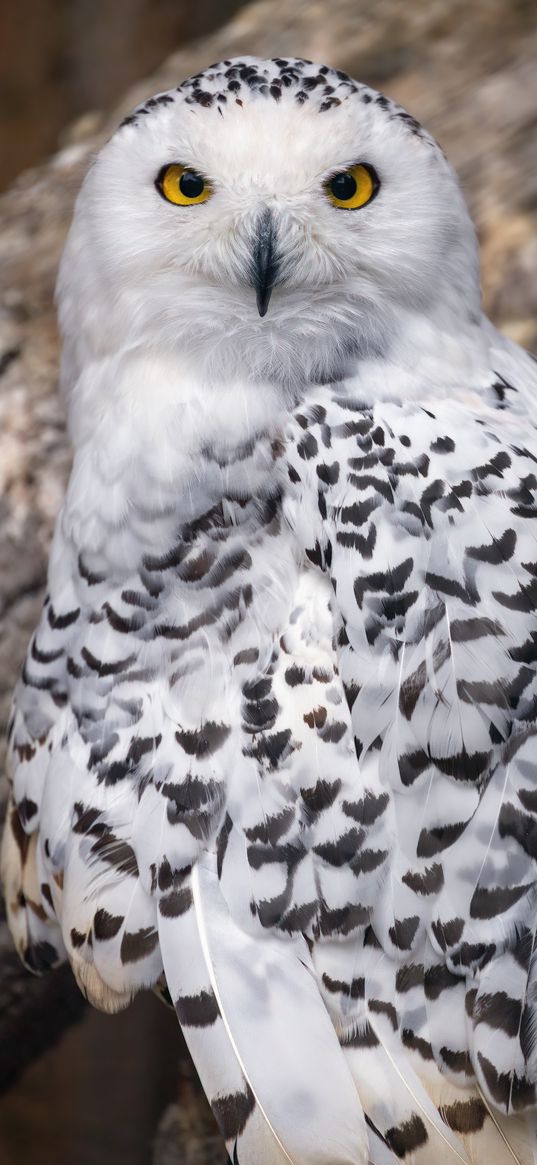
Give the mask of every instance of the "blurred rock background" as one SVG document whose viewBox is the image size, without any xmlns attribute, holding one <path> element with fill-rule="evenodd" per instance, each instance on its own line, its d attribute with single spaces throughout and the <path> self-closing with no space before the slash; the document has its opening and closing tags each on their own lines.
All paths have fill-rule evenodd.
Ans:
<svg viewBox="0 0 537 1165">
<path fill-rule="evenodd" d="M 220 58 L 236 54 L 299 55 L 333 64 L 396 98 L 433 132 L 457 169 L 478 228 L 482 252 L 484 300 L 490 316 L 514 339 L 533 350 L 537 349 L 537 5 L 531 0 L 372 0 L 261 0 L 243 6 L 228 0 L 122 0 L 18 0 L 3 0 L 0 18 L 0 186 L 13 182 L 0 201 L 0 731 L 6 720 L 11 690 L 42 600 L 49 539 L 70 463 L 63 414 L 56 392 L 58 349 L 52 292 L 58 259 L 81 178 L 97 146 L 134 104 Z M 67 973 L 52 987 L 20 972 L 0 923 L 0 1017 L 0 1088 L 19 1077 L 0 1101 L 0 1165 L 150 1165 L 223 1165 L 225 1154 L 190 1073 L 173 1017 L 149 997 L 115 1020 L 82 1010 Z M 177 1059 L 182 1063 L 179 1088 L 181 1107 L 169 1109 L 156 1132 L 159 1118 L 177 1092 Z M 43 1055 L 42 1048 L 82 1014 L 83 1019 Z"/>
</svg>

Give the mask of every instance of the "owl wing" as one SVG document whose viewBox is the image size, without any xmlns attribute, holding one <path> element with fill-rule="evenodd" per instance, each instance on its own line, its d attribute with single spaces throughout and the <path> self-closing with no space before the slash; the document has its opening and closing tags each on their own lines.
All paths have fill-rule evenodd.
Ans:
<svg viewBox="0 0 537 1165">
<path fill-rule="evenodd" d="M 138 800 L 136 782 L 127 777 L 152 750 L 153 711 L 144 682 L 150 669 L 140 666 L 151 600 L 150 591 L 130 596 L 128 585 L 118 589 L 117 579 L 91 569 L 66 533 L 63 513 L 58 519 L 49 565 L 48 590 L 39 624 L 34 632 L 15 694 L 9 732 L 10 801 L 2 850 L 2 872 L 11 929 L 21 957 L 31 971 L 42 972 L 68 956 L 80 985 L 96 1004 L 112 1011 L 126 1004 L 139 986 L 153 984 L 162 971 L 155 926 L 155 906 L 141 880 L 130 834 Z"/>
<path fill-rule="evenodd" d="M 368 404 L 326 388 L 297 413 L 289 444 L 289 520 L 312 568 L 330 578 L 335 649 L 355 747 L 354 796 L 345 805 L 348 827 L 336 837 L 331 860 L 356 875 L 348 911 L 363 907 L 362 937 L 331 950 L 318 941 L 314 957 L 323 983 L 332 983 L 332 1008 L 345 1022 L 352 1067 L 364 1108 L 389 1144 L 424 1153 L 430 1130 L 415 1089 L 408 1117 L 395 1131 L 391 1106 L 379 1100 L 378 1044 L 388 1048 L 400 1085 L 413 1071 L 445 1118 L 479 1160 L 531 1159 L 517 1113 L 532 1109 L 537 1098 L 535 944 L 537 765 L 535 754 L 537 694 L 537 507 L 537 443 L 514 411 L 502 411 L 501 422 L 493 404 L 456 402 Z M 374 843 L 364 841 L 363 827 L 374 819 Z M 352 819 L 361 827 L 351 840 Z"/>
<path fill-rule="evenodd" d="M 55 880 L 48 875 L 39 841 L 39 822 L 52 756 L 66 729 L 68 720 L 69 649 L 75 630 L 84 617 L 75 585 L 70 552 L 57 525 L 49 569 L 50 591 L 46 595 L 40 620 L 29 646 L 21 677 L 16 688 L 8 729 L 8 775 L 10 782 L 10 794 L 2 846 L 2 878 L 10 927 L 20 956 L 30 971 L 42 972 L 64 960 L 66 953 L 53 899 L 61 893 L 61 875 Z"/>
<path fill-rule="evenodd" d="M 294 722 L 284 728 L 268 687 L 296 664 L 291 641 L 301 641 L 296 612 L 278 663 L 279 611 L 292 609 L 296 575 L 275 499 L 246 503 L 242 497 L 227 521 L 221 505 L 207 507 L 161 553 L 145 554 L 133 572 L 106 570 L 76 550 L 72 526 L 60 515 L 49 569 L 49 594 L 16 692 L 11 733 L 12 800 L 3 849 L 3 875 L 14 937 L 29 968 L 41 972 L 67 954 L 81 988 L 94 1004 L 110 1012 L 125 1006 L 139 988 L 159 984 L 164 969 L 167 988 L 232 1159 L 247 1162 L 363 1165 L 367 1141 L 365 1120 L 328 1014 L 317 988 L 304 928 L 311 916 L 311 880 L 280 867 L 282 831 L 296 836 L 296 814 L 287 779 L 278 780 L 278 767 L 301 746 L 290 743 Z M 322 652 L 317 643 L 309 653 L 319 666 Z M 252 906 L 262 921 L 251 933 Z M 285 922 L 279 934 L 272 933 L 278 916 Z M 324 672 L 312 686 L 326 687 Z"/>
</svg>

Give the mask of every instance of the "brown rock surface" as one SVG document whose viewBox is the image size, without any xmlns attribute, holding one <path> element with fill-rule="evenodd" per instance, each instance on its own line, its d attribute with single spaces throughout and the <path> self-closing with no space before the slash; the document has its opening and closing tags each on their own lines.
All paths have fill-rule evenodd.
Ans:
<svg viewBox="0 0 537 1165">
<path fill-rule="evenodd" d="M 77 190 L 92 155 L 120 118 L 141 99 L 169 87 L 214 60 L 234 54 L 300 55 L 332 63 L 398 99 L 436 135 L 461 177 L 482 242 L 484 303 L 496 323 L 528 348 L 537 345 L 537 161 L 535 61 L 537 57 L 537 11 L 534 4 L 518 0 L 411 0 L 403 6 L 396 0 L 261 0 L 244 8 L 225 28 L 175 54 L 152 76 L 129 92 L 108 120 L 90 114 L 72 127 L 66 146 L 47 165 L 24 174 L 0 200 L 0 730 L 7 716 L 11 691 L 42 601 L 49 539 L 70 463 L 62 408 L 56 394 L 58 349 L 53 302 L 53 288 L 58 260 Z M 162 1161 L 173 1161 L 168 1151 L 164 1128 L 159 1150 Z"/>
</svg>

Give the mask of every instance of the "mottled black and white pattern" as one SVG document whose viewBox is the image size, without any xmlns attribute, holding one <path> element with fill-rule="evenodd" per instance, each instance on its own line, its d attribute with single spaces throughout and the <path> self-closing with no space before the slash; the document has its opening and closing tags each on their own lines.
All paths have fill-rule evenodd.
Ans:
<svg viewBox="0 0 537 1165">
<path fill-rule="evenodd" d="M 361 782 L 371 773 L 377 782 L 371 804 L 381 841 L 375 860 L 382 873 L 373 909 L 366 904 L 363 939 L 390 957 L 380 976 L 352 949 L 351 965 L 362 986 L 351 1009 L 352 982 L 340 972 L 337 990 L 354 1023 L 361 1010 L 365 1022 L 369 990 L 383 998 L 386 1014 L 403 1045 L 462 1086 L 475 1074 L 488 1103 L 507 1115 L 535 1104 L 533 951 L 535 939 L 536 852 L 532 841 L 537 765 L 535 750 L 536 654 L 535 581 L 537 446 L 533 433 L 478 402 L 464 409 L 458 401 L 439 402 L 433 411 L 417 402 L 369 404 L 337 390 L 326 390 L 297 415 L 296 451 L 288 470 L 298 498 L 294 529 L 304 529 L 303 496 L 317 497 L 305 554 L 332 581 L 335 645 L 348 707 Z M 357 870 L 367 888 L 371 871 Z"/>
<path fill-rule="evenodd" d="M 300 58 L 276 58 L 261 61 L 251 57 L 224 60 L 184 81 L 176 90 L 158 94 L 139 106 L 123 120 L 122 125 L 135 125 L 162 107 L 182 100 L 188 105 L 219 109 L 223 115 L 228 102 L 240 106 L 258 96 L 272 101 L 291 100 L 301 107 L 307 103 L 320 113 L 336 109 L 351 96 L 356 95 L 365 106 L 372 103 L 408 128 L 409 132 L 424 141 L 435 144 L 420 123 L 394 101 L 363 84 L 358 83 L 343 71 Z"/>
<path fill-rule="evenodd" d="M 223 61 L 134 111 L 97 161 L 82 192 L 60 280 L 64 386 L 69 396 L 75 463 L 51 552 L 48 593 L 15 696 L 10 732 L 12 791 L 1 860 L 10 923 L 18 951 L 32 972 L 42 972 L 68 957 L 82 989 L 96 1006 L 114 1012 L 149 986 L 171 1000 L 233 1161 L 242 1165 L 494 1165 L 537 1161 L 537 927 L 537 376 L 530 359 L 481 319 L 473 234 L 455 179 L 433 140 L 399 106 L 336 70 L 299 59 Z M 376 165 L 380 186 L 372 207 L 344 214 L 326 198 L 326 177 L 361 160 Z M 211 198 L 198 207 L 168 206 L 155 189 L 155 177 L 170 160 L 199 169 L 211 182 Z M 274 299 L 258 317 L 252 264 L 259 262 L 270 215 Z"/>
</svg>

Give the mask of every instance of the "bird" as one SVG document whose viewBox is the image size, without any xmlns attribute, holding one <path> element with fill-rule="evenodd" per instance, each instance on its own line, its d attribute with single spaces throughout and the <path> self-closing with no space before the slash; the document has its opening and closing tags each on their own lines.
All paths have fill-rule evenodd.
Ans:
<svg viewBox="0 0 537 1165">
<path fill-rule="evenodd" d="M 456 176 L 433 137 L 394 101 L 334 68 L 297 57 L 226 59 L 137 107 L 104 145 L 84 179 L 60 267 L 57 304 L 63 343 L 60 383 L 68 410 L 74 464 L 52 542 L 45 602 L 15 693 L 9 732 L 11 794 L 2 849 L 2 875 L 12 936 L 26 967 L 39 974 L 68 959 L 81 990 L 96 1007 L 115 1013 L 149 987 L 171 1001 L 234 1165 L 478 1165 L 537 1161 L 536 867 L 537 851 L 537 458 L 535 361 L 495 329 L 481 310 L 477 237 Z"/>
</svg>

